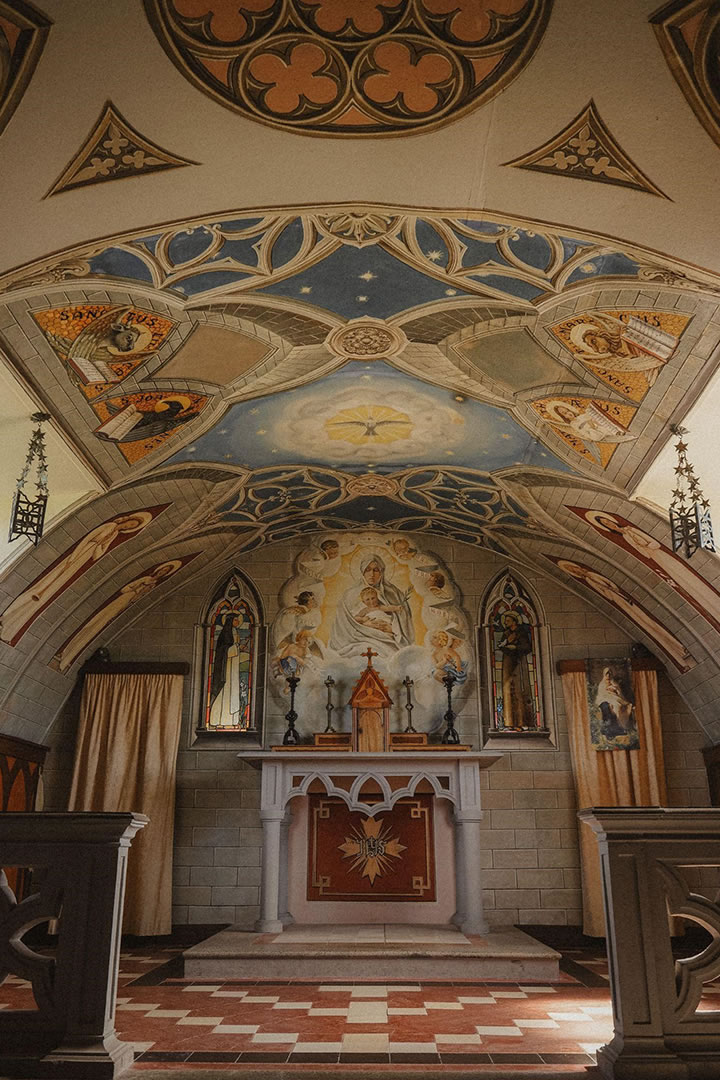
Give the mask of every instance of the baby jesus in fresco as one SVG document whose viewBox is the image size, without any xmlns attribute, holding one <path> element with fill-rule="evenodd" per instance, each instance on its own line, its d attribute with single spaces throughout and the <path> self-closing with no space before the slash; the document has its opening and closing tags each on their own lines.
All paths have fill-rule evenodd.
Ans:
<svg viewBox="0 0 720 1080">
<path fill-rule="evenodd" d="M 388 634 L 392 634 L 392 620 L 389 616 L 393 608 L 381 605 L 377 590 L 372 587 L 365 587 L 360 594 L 360 598 L 365 606 L 354 615 L 356 621 L 373 629 Z"/>
</svg>

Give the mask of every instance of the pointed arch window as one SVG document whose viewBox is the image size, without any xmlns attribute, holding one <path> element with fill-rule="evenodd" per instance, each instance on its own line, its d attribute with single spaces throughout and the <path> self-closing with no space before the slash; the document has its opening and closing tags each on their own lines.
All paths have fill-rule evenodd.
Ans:
<svg viewBox="0 0 720 1080">
<path fill-rule="evenodd" d="M 258 687 L 259 669 L 259 640 L 260 620 L 258 610 L 243 580 L 234 572 L 215 595 L 209 606 L 204 625 L 203 672 L 199 732 L 234 733 L 255 733 L 257 729 L 256 714 L 259 703 Z"/>
<path fill-rule="evenodd" d="M 549 736 L 548 711 L 544 686 L 547 648 L 546 631 L 530 593 L 511 573 L 505 572 L 489 593 L 484 606 L 482 626 L 489 697 L 489 735 L 512 736 Z"/>
</svg>

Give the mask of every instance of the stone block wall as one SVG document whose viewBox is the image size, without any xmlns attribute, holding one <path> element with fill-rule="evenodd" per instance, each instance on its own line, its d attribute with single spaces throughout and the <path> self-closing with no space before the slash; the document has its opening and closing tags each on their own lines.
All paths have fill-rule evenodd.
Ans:
<svg viewBox="0 0 720 1080">
<path fill-rule="evenodd" d="M 490 924 L 498 927 L 516 924 L 578 925 L 582 922 L 576 807 L 561 684 L 554 672 L 556 660 L 627 655 L 631 644 L 625 632 L 576 595 L 559 588 L 550 579 L 510 567 L 527 581 L 540 599 L 551 635 L 556 748 L 520 750 L 508 753 L 481 776 L 485 813 L 481 858 L 485 871 L 485 903 Z M 262 834 L 259 817 L 259 772 L 238 759 L 237 750 L 194 741 L 192 678 L 186 679 L 183 733 L 178 760 L 177 801 L 174 862 L 174 923 L 252 925 L 258 914 Z M 278 592 L 289 576 L 300 542 L 274 545 L 240 557 L 195 578 L 125 630 L 109 645 L 113 661 L 194 661 L 194 629 L 212 592 L 235 566 L 246 574 L 262 597 L 268 624 L 276 613 Z M 706 739 L 694 717 L 667 679 L 660 677 L 670 805 L 707 805 L 708 793 L 700 750 Z M 489 583 L 509 564 L 493 553 L 434 538 L 428 543 L 452 569 L 472 625 L 478 624 L 480 603 Z M 49 740 L 55 748 L 48 759 L 46 808 L 63 808 L 69 781 L 76 699 L 71 698 L 57 719 Z M 480 716 L 487 708 L 485 691 L 474 683 L 460 710 L 458 725 L 463 740 L 478 746 L 481 740 Z M 283 710 L 267 694 L 266 743 L 280 742 L 284 727 Z M 297 724 L 306 735 L 325 726 L 324 700 L 315 719 L 302 716 Z M 422 711 L 416 708 L 415 725 L 422 729 Z"/>
</svg>

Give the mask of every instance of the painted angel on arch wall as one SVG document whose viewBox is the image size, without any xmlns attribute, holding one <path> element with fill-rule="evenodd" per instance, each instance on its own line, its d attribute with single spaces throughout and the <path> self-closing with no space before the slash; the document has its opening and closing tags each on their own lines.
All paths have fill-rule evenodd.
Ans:
<svg viewBox="0 0 720 1080">
<path fill-rule="evenodd" d="M 529 594 L 511 574 L 506 573 L 499 580 L 488 596 L 484 607 L 483 626 L 491 704 L 490 731 L 495 734 L 512 733 L 534 733 L 547 731 L 543 705 L 540 621 L 536 608 Z"/>
</svg>

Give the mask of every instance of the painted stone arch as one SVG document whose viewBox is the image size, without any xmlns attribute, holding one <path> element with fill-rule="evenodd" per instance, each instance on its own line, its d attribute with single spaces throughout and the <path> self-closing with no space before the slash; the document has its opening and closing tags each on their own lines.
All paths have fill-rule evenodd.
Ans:
<svg viewBox="0 0 720 1080">
<path fill-rule="evenodd" d="M 197 737 L 246 735 L 254 740 L 261 738 L 265 647 L 262 603 L 256 590 L 241 571 L 234 569 L 222 578 L 204 608 L 199 626 L 197 714 Z"/>
<path fill-rule="evenodd" d="M 553 735 L 552 678 L 549 666 L 550 650 L 548 631 L 540 603 L 527 583 L 513 571 L 506 569 L 499 574 L 489 586 L 481 607 L 479 651 L 487 689 L 487 715 L 483 726 L 488 739 L 511 740 L 514 746 L 521 740 L 534 747 L 538 742 L 551 744 Z"/>
</svg>

